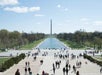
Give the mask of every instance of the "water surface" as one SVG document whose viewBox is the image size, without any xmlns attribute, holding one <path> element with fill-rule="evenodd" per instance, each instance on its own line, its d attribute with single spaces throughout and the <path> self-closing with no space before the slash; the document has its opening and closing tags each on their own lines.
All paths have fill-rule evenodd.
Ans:
<svg viewBox="0 0 102 75">
<path fill-rule="evenodd" d="M 45 41 L 41 43 L 38 47 L 38 48 L 43 49 L 65 49 L 66 48 L 64 44 L 61 43 L 63 42 L 61 42 L 56 38 L 48 38 L 44 40 Z"/>
</svg>

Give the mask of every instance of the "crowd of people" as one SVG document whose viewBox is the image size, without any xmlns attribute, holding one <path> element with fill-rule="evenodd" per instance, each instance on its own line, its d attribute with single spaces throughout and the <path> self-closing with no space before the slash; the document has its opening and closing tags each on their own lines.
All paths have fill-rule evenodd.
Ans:
<svg viewBox="0 0 102 75">
<path fill-rule="evenodd" d="M 66 51 L 66 55 L 64 51 L 61 51 L 57 53 L 54 53 L 54 57 L 56 58 L 56 57 L 59 58 L 59 61 L 58 60 L 57 61 L 55 61 L 55 63 L 53 63 L 53 74 L 55 74 L 56 69 L 59 69 L 61 64 L 61 60 L 63 60 L 63 59 L 66 60 L 66 63 L 65 66 L 62 68 L 62 71 L 63 71 L 63 75 L 68 75 L 68 72 L 71 71 L 71 64 L 69 63 L 69 54 L 68 51 Z M 78 60 L 76 61 L 76 64 L 72 66 L 73 71 L 71 73 L 75 73 L 76 75 L 80 75 L 78 70 L 76 69 L 81 67 L 81 64 L 82 64 L 81 61 L 78 61 Z M 77 55 L 71 54 L 71 59 L 74 60 L 76 57 L 77 59 L 80 57 L 80 55 L 79 56 L 76 56 Z M 75 66 L 75 65 L 77 65 Z"/>
<path fill-rule="evenodd" d="M 60 69 L 62 70 L 63 75 L 69 75 L 69 71 L 70 73 L 74 73 L 76 75 L 81 75 L 79 69 L 79 67 L 80 69 L 82 64 L 84 64 L 78 59 L 82 57 L 82 54 L 76 55 L 72 54 L 74 53 L 70 54 L 69 54 L 68 50 L 61 50 L 53 54 L 54 56 L 55 61 L 53 62 L 52 63 L 52 69 L 53 75 L 56 75 L 56 71 Z M 28 61 L 26 62 L 25 63 L 25 70 L 24 68 L 25 72 L 25 75 L 33 75 L 30 65 L 30 62 Z M 30 52 L 27 57 L 31 56 L 29 55 L 33 56 L 34 61 L 36 61 L 37 57 L 37 55 L 41 52 L 39 49 L 37 53 L 30 54 Z M 42 53 L 42 57 L 43 55 L 44 57 L 48 55 L 49 53 L 46 51 Z M 49 75 L 49 73 L 44 71 L 43 69 L 41 75 Z M 71 60 L 75 60 L 76 62 L 76 64 L 71 64 L 69 61 Z M 15 75 L 20 75 L 19 69 L 17 69 L 17 72 L 16 70 Z M 65 63 L 64 67 L 61 67 L 62 62 L 64 59 L 66 64 Z M 44 61 L 43 60 L 38 61 L 41 63 L 42 66 Z M 100 73 L 102 73 L 102 68 L 101 66 Z M 40 75 L 38 72 L 37 75 Z M 84 63 L 87 64 L 87 62 Z"/>
</svg>

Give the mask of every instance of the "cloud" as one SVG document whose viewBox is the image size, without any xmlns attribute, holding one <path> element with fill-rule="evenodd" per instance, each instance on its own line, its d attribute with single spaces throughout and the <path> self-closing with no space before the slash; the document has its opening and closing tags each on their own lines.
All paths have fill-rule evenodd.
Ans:
<svg viewBox="0 0 102 75">
<path fill-rule="evenodd" d="M 18 0 L 0 0 L 0 5 L 13 5 L 18 4 Z"/>
<path fill-rule="evenodd" d="M 61 8 L 61 5 L 59 4 L 56 6 L 59 8 Z"/>
<path fill-rule="evenodd" d="M 24 13 L 28 12 L 28 7 L 17 7 L 9 8 L 11 7 L 7 7 L 3 9 L 6 11 L 10 11 L 18 13 Z"/>
<path fill-rule="evenodd" d="M 92 25 L 92 20 L 91 20 L 88 18 L 82 18 L 78 21 L 80 21 L 80 24 L 84 26 L 84 25 L 89 26 L 87 25 Z"/>
<path fill-rule="evenodd" d="M 95 20 L 94 25 L 102 25 L 102 21 L 96 21 Z"/>
<path fill-rule="evenodd" d="M 66 7 L 61 6 L 63 5 L 58 4 L 57 7 L 58 8 L 62 10 L 63 11 L 68 11 L 68 8 Z"/>
<path fill-rule="evenodd" d="M 89 19 L 87 18 L 81 18 L 80 21 L 89 21 Z"/>
<path fill-rule="evenodd" d="M 79 20 L 81 21 L 81 23 L 85 25 L 102 25 L 102 21 L 91 21 L 91 20 L 87 18 L 83 18 Z"/>
<path fill-rule="evenodd" d="M 36 14 L 33 16 L 40 17 L 44 16 L 46 15 L 40 14 Z"/>
<path fill-rule="evenodd" d="M 41 10 L 40 9 L 40 7 L 15 7 L 9 8 L 11 7 L 7 7 L 3 9 L 6 11 L 10 11 L 18 13 L 22 13 L 33 12 Z"/>
<path fill-rule="evenodd" d="M 29 11 L 33 12 L 34 11 L 39 11 L 40 9 L 40 7 L 33 7 L 29 8 Z"/>
</svg>

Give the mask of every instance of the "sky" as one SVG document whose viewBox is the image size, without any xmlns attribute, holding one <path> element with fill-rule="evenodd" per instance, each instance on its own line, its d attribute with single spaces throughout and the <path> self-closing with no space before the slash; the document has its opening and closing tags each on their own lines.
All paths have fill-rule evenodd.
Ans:
<svg viewBox="0 0 102 75">
<path fill-rule="evenodd" d="M 97 31 L 102 32 L 102 0 L 0 0 L 0 30 L 3 29 L 7 29 L 9 31 L 16 31 L 14 30 L 21 32 L 25 32 L 29 33 L 32 32 L 36 33 L 37 32 L 46 33 L 46 34 L 50 33 L 50 21 L 52 18 L 53 33 L 62 33 L 67 32 L 65 33 L 74 32 L 78 30 L 81 30 L 89 32 L 92 32 Z"/>
</svg>

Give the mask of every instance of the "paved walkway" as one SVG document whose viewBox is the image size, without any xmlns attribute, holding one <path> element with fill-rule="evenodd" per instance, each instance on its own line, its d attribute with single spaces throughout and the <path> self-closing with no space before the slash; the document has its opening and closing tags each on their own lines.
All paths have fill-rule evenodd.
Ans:
<svg viewBox="0 0 102 75">
<path fill-rule="evenodd" d="M 100 66 L 99 66 L 96 64 L 92 63 L 89 61 L 85 59 L 84 60 L 82 56 L 81 58 L 71 60 L 69 57 L 69 64 L 71 64 L 71 69 L 68 74 L 69 75 L 76 75 L 73 71 L 72 73 L 73 69 L 72 71 L 72 66 L 75 65 L 77 60 L 82 62 L 82 64 L 81 68 L 76 69 L 80 72 L 80 75 L 102 75 L 102 74 L 100 74 L 99 70 L 100 72 Z M 51 75 L 53 75 L 52 66 L 52 65 L 55 61 L 60 60 L 60 59 L 49 56 L 47 56 L 46 58 L 45 56 L 44 63 L 41 67 L 39 71 L 40 75 L 43 70 Z M 62 72 L 63 68 L 63 66 L 64 68 L 67 60 L 68 59 L 61 59 L 61 64 L 59 69 L 56 69 L 56 71 L 55 75 L 63 75 L 63 70 Z M 87 64 L 84 63 L 87 62 Z"/>
<path fill-rule="evenodd" d="M 3 73 L 0 74 L 1 75 L 15 75 L 16 70 L 19 69 L 21 74 L 22 75 L 26 74 L 25 73 L 25 62 L 29 62 L 28 61 L 30 62 L 30 66 L 32 71 L 34 75 L 36 75 L 36 74 L 40 68 L 40 66 L 41 66 L 39 61 L 44 58 L 40 57 L 38 57 L 38 58 L 35 62 L 32 57 L 26 57 L 25 59 L 21 61 L 17 64 L 12 67 Z"/>
<path fill-rule="evenodd" d="M 25 71 L 24 70 L 25 66 L 25 62 L 28 62 L 29 60 L 30 64 L 31 70 L 33 74 L 31 75 L 36 75 L 38 73 L 41 75 L 41 74 L 43 70 L 48 73 L 50 74 L 48 75 L 54 75 L 53 72 L 52 68 L 52 64 L 56 62 L 54 61 L 61 60 L 61 64 L 59 69 L 56 69 L 55 75 L 63 75 L 63 70 L 62 72 L 63 68 L 64 67 L 65 67 L 66 62 L 68 59 L 62 59 L 56 58 L 51 54 L 56 53 L 60 52 L 59 53 L 61 52 L 56 50 L 54 50 L 50 51 L 52 50 L 49 50 L 47 51 L 49 55 L 47 56 L 42 56 L 40 55 L 44 54 L 45 51 L 42 51 L 39 56 L 38 56 L 36 61 L 35 62 L 32 56 L 28 57 L 27 57 L 23 60 L 21 61 L 17 64 L 12 67 L 6 71 L 2 73 L 0 73 L 0 75 L 15 75 L 15 71 L 18 69 L 20 69 L 20 71 L 21 75 L 25 75 Z M 76 75 L 73 71 L 72 73 L 73 69 L 72 71 L 72 66 L 76 64 L 76 61 L 81 61 L 82 63 L 81 68 L 76 69 L 80 72 L 80 75 L 98 75 L 102 75 L 102 74 L 100 74 L 99 69 L 100 71 L 100 66 L 96 65 L 97 64 L 92 63 L 85 59 L 82 58 L 84 57 L 81 57 L 77 59 L 73 59 L 73 60 L 69 58 L 69 64 L 71 65 L 71 70 L 70 70 L 68 75 Z M 40 60 L 42 60 L 43 58 L 43 62 L 44 61 L 42 65 L 40 64 Z M 70 50 L 69 53 L 71 53 Z M 84 63 L 87 62 L 87 64 Z M 28 73 L 27 75 L 29 75 Z M 64 55 L 64 52 L 63 53 Z"/>
</svg>

